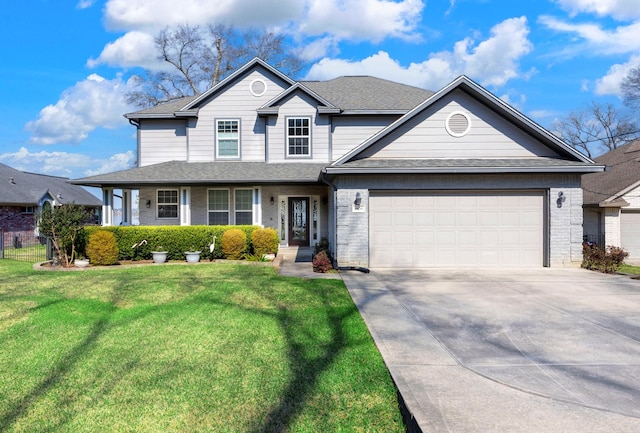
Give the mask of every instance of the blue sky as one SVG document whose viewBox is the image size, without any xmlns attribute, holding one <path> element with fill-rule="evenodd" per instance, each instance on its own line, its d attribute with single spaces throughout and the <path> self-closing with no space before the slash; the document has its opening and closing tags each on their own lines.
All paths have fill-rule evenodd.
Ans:
<svg viewBox="0 0 640 433">
<path fill-rule="evenodd" d="M 123 96 L 140 67 L 158 68 L 151 38 L 167 25 L 225 23 L 238 27 L 261 26 L 285 34 L 291 47 L 298 50 L 310 64 L 298 79 L 327 79 L 341 75 L 373 75 L 437 91 L 460 74 L 465 74 L 545 127 L 552 129 L 554 120 L 580 108 L 593 100 L 621 105 L 619 83 L 629 69 L 640 65 L 640 12 L 637 0 L 441 0 L 437 1 L 333 0 L 228 0 L 224 2 L 193 0 L 27 0 L 4 3 L 0 12 L 0 90 L 0 162 L 22 170 L 76 178 L 131 167 L 135 158 L 135 130 L 121 115 L 135 109 L 126 105 Z"/>
</svg>

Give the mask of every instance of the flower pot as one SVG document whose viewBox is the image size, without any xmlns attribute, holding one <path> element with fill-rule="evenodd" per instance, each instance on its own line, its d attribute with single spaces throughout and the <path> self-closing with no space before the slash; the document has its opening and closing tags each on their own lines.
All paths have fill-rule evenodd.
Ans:
<svg viewBox="0 0 640 433">
<path fill-rule="evenodd" d="M 200 257 L 201 251 L 193 252 L 194 251 L 190 251 L 188 252 L 184 252 L 186 259 L 187 263 L 196 263 L 200 261 Z"/>
<path fill-rule="evenodd" d="M 78 268 L 85 268 L 89 266 L 89 260 L 87 259 L 75 259 L 74 262 L 74 266 Z"/>
<path fill-rule="evenodd" d="M 156 263 L 165 263 L 167 259 L 167 253 L 166 251 L 162 252 L 154 252 L 156 251 L 152 252 L 153 258 L 153 262 Z"/>
</svg>

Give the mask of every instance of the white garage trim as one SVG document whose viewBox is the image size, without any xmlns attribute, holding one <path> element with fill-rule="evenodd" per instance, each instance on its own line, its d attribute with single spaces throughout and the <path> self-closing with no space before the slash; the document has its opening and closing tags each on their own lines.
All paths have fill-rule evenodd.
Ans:
<svg viewBox="0 0 640 433">
<path fill-rule="evenodd" d="M 370 192 L 369 249 L 371 267 L 417 268 L 450 266 L 513 267 L 541 267 L 547 264 L 548 239 L 546 193 L 542 190 L 518 190 L 514 191 L 374 191 Z"/>
</svg>

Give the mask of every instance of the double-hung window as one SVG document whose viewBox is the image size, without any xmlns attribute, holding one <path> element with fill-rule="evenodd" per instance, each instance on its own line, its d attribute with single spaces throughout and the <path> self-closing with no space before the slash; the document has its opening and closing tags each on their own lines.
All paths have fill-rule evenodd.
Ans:
<svg viewBox="0 0 640 433">
<path fill-rule="evenodd" d="M 310 156 L 310 117 L 304 117 L 296 118 L 287 118 L 287 155 L 293 157 L 306 156 Z"/>
<path fill-rule="evenodd" d="M 157 218 L 178 218 L 178 190 L 157 190 Z"/>
<path fill-rule="evenodd" d="M 218 119 L 216 122 L 216 140 L 217 158 L 239 158 L 240 156 L 239 120 L 227 119 Z"/>
<path fill-rule="evenodd" d="M 208 221 L 209 225 L 229 225 L 229 189 L 212 189 L 208 191 Z"/>
<path fill-rule="evenodd" d="M 253 222 L 253 189 L 235 189 L 235 225 L 251 225 Z"/>
</svg>

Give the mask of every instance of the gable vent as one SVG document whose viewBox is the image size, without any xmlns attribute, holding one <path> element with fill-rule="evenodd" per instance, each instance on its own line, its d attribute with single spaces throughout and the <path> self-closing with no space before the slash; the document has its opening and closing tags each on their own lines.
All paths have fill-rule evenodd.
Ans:
<svg viewBox="0 0 640 433">
<path fill-rule="evenodd" d="M 461 137 L 465 135 L 469 132 L 471 126 L 471 122 L 469 117 L 465 112 L 457 111 L 453 112 L 447 117 L 445 125 L 447 132 L 451 135 L 455 137 Z"/>
</svg>

